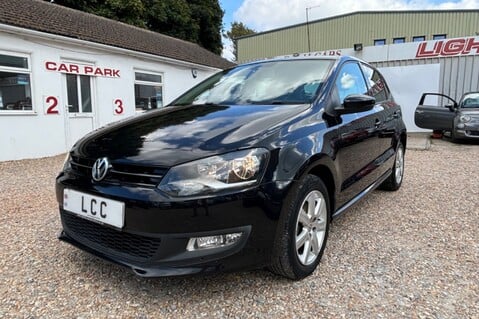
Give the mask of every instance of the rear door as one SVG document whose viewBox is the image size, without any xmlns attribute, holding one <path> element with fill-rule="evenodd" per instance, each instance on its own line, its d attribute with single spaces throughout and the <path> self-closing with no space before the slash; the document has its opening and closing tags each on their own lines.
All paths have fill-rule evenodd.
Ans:
<svg viewBox="0 0 479 319">
<path fill-rule="evenodd" d="M 415 112 L 415 123 L 418 127 L 427 129 L 451 131 L 453 127 L 453 121 L 457 107 L 457 103 L 450 97 L 439 93 L 424 93 L 421 98 Z"/>
</svg>

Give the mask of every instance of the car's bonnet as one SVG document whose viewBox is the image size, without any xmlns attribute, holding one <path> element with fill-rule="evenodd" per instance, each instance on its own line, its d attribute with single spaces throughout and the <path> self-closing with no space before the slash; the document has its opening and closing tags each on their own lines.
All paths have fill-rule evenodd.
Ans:
<svg viewBox="0 0 479 319">
<path fill-rule="evenodd" d="M 253 146 L 260 140 L 268 135 L 271 128 L 309 108 L 309 105 L 197 105 L 184 107 L 170 107 L 115 124 L 88 135 L 76 144 L 73 151 L 81 156 L 92 158 L 107 156 L 113 160 L 154 165 L 170 166 L 208 156 Z"/>
</svg>

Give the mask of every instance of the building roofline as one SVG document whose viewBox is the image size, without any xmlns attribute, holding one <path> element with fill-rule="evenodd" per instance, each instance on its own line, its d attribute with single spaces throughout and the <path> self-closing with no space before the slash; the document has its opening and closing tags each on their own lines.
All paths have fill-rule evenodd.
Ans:
<svg viewBox="0 0 479 319">
<path fill-rule="evenodd" d="M 0 13 L 0 24 L 77 40 L 81 40 L 89 43 L 105 45 L 114 48 L 119 48 L 140 53 L 159 56 L 168 59 L 174 60 L 221 69 L 229 68 L 235 64 L 209 51 L 197 44 L 110 19 L 41 0 L 1 0 Z"/>
<path fill-rule="evenodd" d="M 389 10 L 367 11 L 358 11 L 337 15 L 314 20 L 309 21 L 308 23 L 304 22 L 287 26 L 269 30 L 256 33 L 239 37 L 233 40 L 239 40 L 266 34 L 270 33 L 274 33 L 279 31 L 291 29 L 302 26 L 306 26 L 308 24 L 312 24 L 346 17 L 355 15 L 366 14 L 402 14 L 415 13 L 413 14 L 422 13 L 454 13 L 475 12 L 479 13 L 479 9 L 444 9 L 442 10 L 437 9 L 433 10 Z"/>
<path fill-rule="evenodd" d="M 15 35 L 22 34 L 34 38 L 45 40 L 47 40 L 58 43 L 71 44 L 90 49 L 102 50 L 102 51 L 128 55 L 134 57 L 142 58 L 180 66 L 197 68 L 203 70 L 218 70 L 219 68 L 211 66 L 185 61 L 148 53 L 123 48 L 85 40 L 39 31 L 29 29 L 0 23 L 0 32 L 2 31 L 8 34 Z"/>
</svg>

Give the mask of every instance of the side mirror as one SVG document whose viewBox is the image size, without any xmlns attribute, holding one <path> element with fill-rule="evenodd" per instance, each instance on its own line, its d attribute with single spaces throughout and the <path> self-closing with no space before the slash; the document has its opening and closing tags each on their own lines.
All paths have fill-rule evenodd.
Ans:
<svg viewBox="0 0 479 319">
<path fill-rule="evenodd" d="M 457 104 L 448 104 L 444 107 L 446 107 L 452 112 L 456 110 L 458 106 Z"/>
<path fill-rule="evenodd" d="M 344 114 L 354 113 L 367 111 L 372 109 L 376 103 L 376 99 L 374 97 L 367 95 L 363 95 L 351 94 L 346 97 L 343 102 L 342 106 L 335 108 L 335 110 L 339 115 Z"/>
</svg>

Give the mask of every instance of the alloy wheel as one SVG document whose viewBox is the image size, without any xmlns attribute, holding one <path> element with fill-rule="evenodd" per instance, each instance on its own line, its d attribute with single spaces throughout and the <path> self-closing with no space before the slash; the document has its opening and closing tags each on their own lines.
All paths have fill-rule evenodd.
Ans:
<svg viewBox="0 0 479 319">
<path fill-rule="evenodd" d="M 316 190 L 314 190 L 307 194 L 300 207 L 296 224 L 295 240 L 296 246 L 296 253 L 300 263 L 307 266 L 315 262 L 319 255 L 325 238 L 327 226 L 327 207 L 326 202 L 322 193 Z"/>
</svg>

